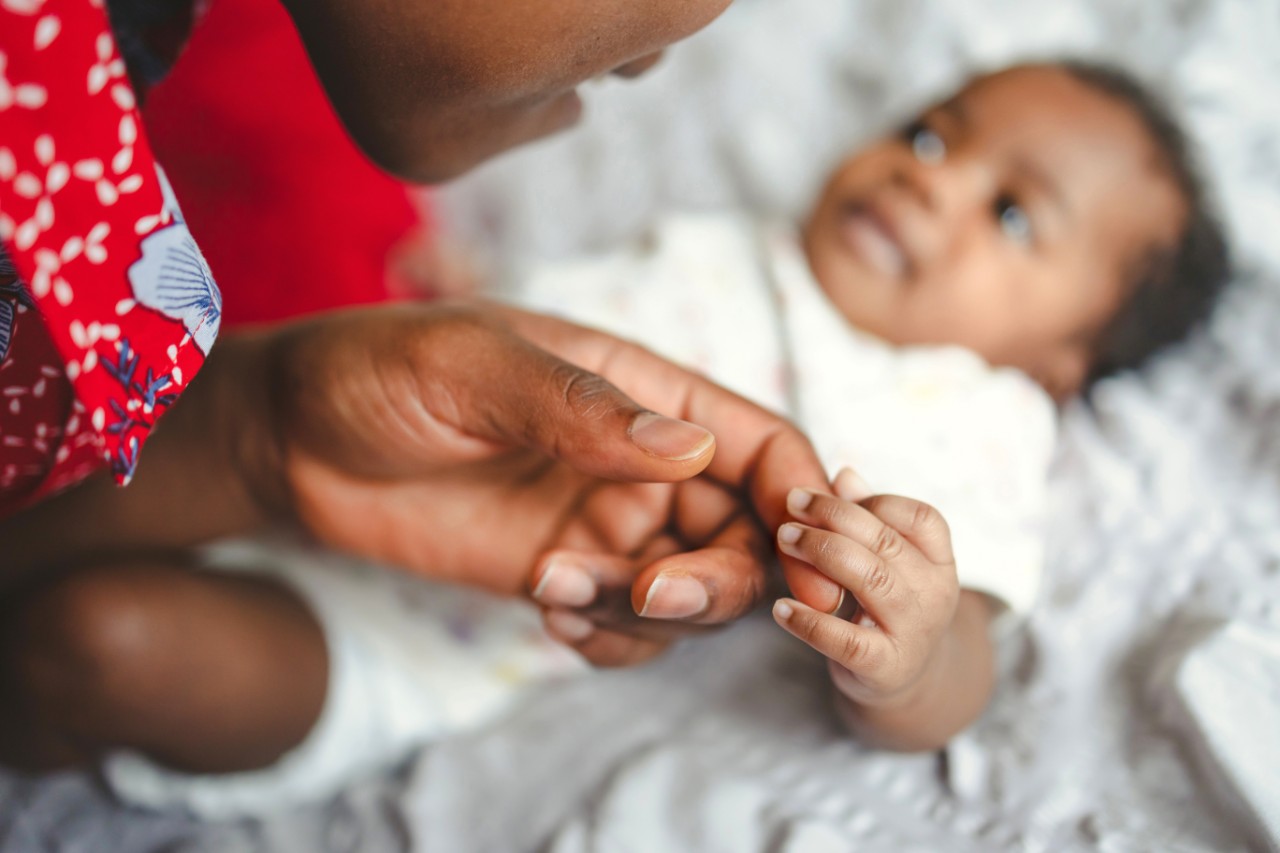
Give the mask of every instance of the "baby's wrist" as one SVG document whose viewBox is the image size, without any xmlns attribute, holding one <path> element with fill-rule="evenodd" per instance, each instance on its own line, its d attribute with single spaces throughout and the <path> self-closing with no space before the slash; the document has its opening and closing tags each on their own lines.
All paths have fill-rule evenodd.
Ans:
<svg viewBox="0 0 1280 853">
<path fill-rule="evenodd" d="M 890 712 L 909 707 L 917 702 L 924 678 L 920 676 L 901 686 L 888 689 L 875 689 L 857 681 L 855 676 L 833 661 L 829 667 L 831 679 L 837 693 L 846 700 L 855 708 L 865 709 L 869 712 Z"/>
<path fill-rule="evenodd" d="M 951 635 L 950 631 L 944 633 L 914 675 L 903 680 L 900 684 L 876 690 L 859 681 L 848 671 L 833 662 L 829 669 L 834 684 L 838 692 L 856 706 L 864 708 L 873 713 L 900 712 L 928 701 L 932 693 L 932 687 L 945 672 L 948 656 L 947 649 Z"/>
</svg>

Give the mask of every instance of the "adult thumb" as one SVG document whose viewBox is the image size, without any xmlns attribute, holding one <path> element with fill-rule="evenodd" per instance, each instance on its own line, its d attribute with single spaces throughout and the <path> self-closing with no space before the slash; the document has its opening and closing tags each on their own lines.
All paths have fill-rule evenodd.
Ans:
<svg viewBox="0 0 1280 853">
<path fill-rule="evenodd" d="M 562 359 L 513 334 L 499 345 L 486 348 L 487 383 L 475 384 L 459 398 L 465 404 L 459 416 L 468 432 L 493 441 L 535 449 L 586 474 L 622 481 L 673 482 L 690 478 L 705 469 L 715 453 L 715 439 L 711 432 L 695 424 L 656 413 L 640 405 L 605 378 Z"/>
</svg>

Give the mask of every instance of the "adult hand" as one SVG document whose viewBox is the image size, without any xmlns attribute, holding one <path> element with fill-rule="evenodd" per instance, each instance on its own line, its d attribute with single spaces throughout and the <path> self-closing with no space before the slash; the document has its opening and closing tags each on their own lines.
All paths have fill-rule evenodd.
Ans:
<svg viewBox="0 0 1280 853">
<path fill-rule="evenodd" d="M 12 584 L 50 566 L 174 548 L 245 533 L 280 515 L 294 515 L 324 543 L 418 572 L 513 593 L 528 585 L 547 609 L 549 628 L 599 663 L 626 662 L 651 654 L 672 635 L 658 624 L 705 625 L 730 621 L 754 606 L 764 593 L 771 538 L 759 526 L 777 527 L 791 486 L 825 487 L 825 477 L 807 441 L 785 421 L 631 344 L 560 321 L 494 306 L 435 303 L 342 312 L 278 328 L 227 336 L 145 447 L 134 483 L 122 491 L 102 475 L 0 523 L 1 583 Z M 783 562 L 794 595 L 821 610 L 832 609 L 839 589 L 811 568 Z"/>
<path fill-rule="evenodd" d="M 495 305 L 404 305 L 336 314 L 293 327 L 272 343 L 270 390 L 277 416 L 284 475 L 296 514 L 307 528 L 329 545 L 438 577 L 514 593 L 528 582 L 548 611 L 548 627 L 598 663 L 629 663 L 657 651 L 674 633 L 657 622 L 702 626 L 731 621 L 755 606 L 764 594 L 772 549 L 760 521 L 771 530 L 784 518 L 786 493 L 796 485 L 826 490 L 826 477 L 808 442 L 784 420 L 632 344 L 564 322 Z M 821 609 L 833 608 L 838 593 L 831 582 L 795 562 L 788 568 L 793 594 Z"/>
</svg>

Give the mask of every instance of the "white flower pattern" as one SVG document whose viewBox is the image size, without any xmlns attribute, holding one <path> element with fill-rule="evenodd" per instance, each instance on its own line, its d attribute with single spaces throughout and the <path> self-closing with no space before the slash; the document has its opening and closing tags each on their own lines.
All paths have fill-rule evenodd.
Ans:
<svg viewBox="0 0 1280 853">
<path fill-rule="evenodd" d="M 45 494 L 71 484 L 107 461 L 120 483 L 131 478 L 143 440 L 200 367 L 220 325 L 221 301 L 206 265 L 164 186 L 144 139 L 136 99 L 100 0 L 0 0 L 0 117 L 6 129 L 0 144 L 0 364 L 0 514 L 21 494 Z"/>
</svg>

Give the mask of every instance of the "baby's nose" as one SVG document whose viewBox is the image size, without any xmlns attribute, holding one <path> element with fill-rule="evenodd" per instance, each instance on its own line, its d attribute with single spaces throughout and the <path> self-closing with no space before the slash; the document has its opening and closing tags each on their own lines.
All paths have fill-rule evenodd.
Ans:
<svg viewBox="0 0 1280 853">
<path fill-rule="evenodd" d="M 940 163 L 930 163 L 913 159 L 908 180 L 913 190 L 923 205 L 931 211 L 942 215 L 962 213 L 979 204 L 991 194 L 994 182 L 989 170 L 977 159 L 953 155 Z"/>
</svg>

